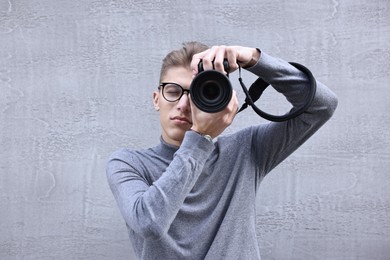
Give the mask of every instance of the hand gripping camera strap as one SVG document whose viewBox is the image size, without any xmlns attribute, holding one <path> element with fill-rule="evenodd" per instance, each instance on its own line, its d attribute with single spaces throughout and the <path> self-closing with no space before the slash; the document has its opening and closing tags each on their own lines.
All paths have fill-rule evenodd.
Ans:
<svg viewBox="0 0 390 260">
<path fill-rule="evenodd" d="M 304 66 L 298 63 L 290 62 L 290 64 L 303 72 L 308 76 L 309 80 L 309 86 L 310 88 L 305 100 L 304 104 L 300 107 L 294 108 L 288 113 L 281 116 L 271 115 L 262 111 L 254 104 L 261 96 L 264 91 L 270 84 L 266 82 L 261 78 L 259 78 L 250 86 L 249 91 L 246 87 L 241 77 L 241 67 L 239 67 L 239 81 L 242 88 L 246 96 L 245 102 L 244 103 L 237 113 L 241 112 L 249 106 L 260 116 L 270 121 L 279 122 L 289 120 L 298 116 L 307 110 L 311 104 L 315 95 L 316 91 L 316 81 L 310 70 Z"/>
</svg>

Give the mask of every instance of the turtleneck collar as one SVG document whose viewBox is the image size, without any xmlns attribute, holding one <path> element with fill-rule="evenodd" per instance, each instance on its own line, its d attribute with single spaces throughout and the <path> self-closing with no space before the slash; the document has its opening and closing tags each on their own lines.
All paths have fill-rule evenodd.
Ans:
<svg viewBox="0 0 390 260">
<path fill-rule="evenodd" d="M 162 135 L 160 138 L 160 142 L 153 150 L 159 155 L 166 159 L 172 160 L 175 153 L 179 148 L 179 147 L 168 143 L 163 140 Z"/>
</svg>

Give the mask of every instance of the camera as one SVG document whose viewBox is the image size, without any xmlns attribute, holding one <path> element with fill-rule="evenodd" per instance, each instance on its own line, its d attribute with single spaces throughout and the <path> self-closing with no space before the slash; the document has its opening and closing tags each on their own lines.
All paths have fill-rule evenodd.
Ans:
<svg viewBox="0 0 390 260">
<path fill-rule="evenodd" d="M 227 75 L 215 70 L 204 70 L 203 67 L 202 60 L 198 65 L 198 72 L 199 72 L 192 82 L 190 88 L 191 99 L 196 107 L 205 112 L 211 113 L 215 113 L 223 110 L 229 103 L 231 99 L 233 93 L 233 89 L 230 81 Z M 225 71 L 228 71 L 228 61 L 225 59 L 223 63 Z"/>
</svg>

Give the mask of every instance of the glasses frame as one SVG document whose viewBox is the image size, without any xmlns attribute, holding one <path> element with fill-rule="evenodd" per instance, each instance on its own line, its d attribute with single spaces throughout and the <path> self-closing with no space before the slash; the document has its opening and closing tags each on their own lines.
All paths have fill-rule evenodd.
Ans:
<svg viewBox="0 0 390 260">
<path fill-rule="evenodd" d="M 166 101 L 171 102 L 175 102 L 181 99 L 181 98 L 185 93 L 189 94 L 191 90 L 185 89 L 180 85 L 176 83 L 172 82 L 163 82 L 159 84 L 159 90 L 161 87 L 161 91 L 162 95 Z M 164 93 L 164 89 L 166 85 L 171 84 L 172 84 L 180 88 L 181 89 L 181 93 L 179 97 L 177 99 L 173 100 L 169 100 L 165 97 Z"/>
</svg>

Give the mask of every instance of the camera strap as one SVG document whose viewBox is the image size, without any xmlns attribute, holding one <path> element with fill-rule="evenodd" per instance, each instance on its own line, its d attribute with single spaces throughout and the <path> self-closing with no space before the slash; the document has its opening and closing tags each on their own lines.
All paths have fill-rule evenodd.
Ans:
<svg viewBox="0 0 390 260">
<path fill-rule="evenodd" d="M 310 70 L 304 66 L 298 63 L 290 62 L 290 64 L 306 74 L 309 80 L 309 86 L 310 88 L 305 101 L 302 106 L 297 108 L 293 108 L 290 112 L 286 114 L 281 116 L 271 115 L 259 109 L 254 103 L 260 98 L 264 91 L 270 84 L 266 82 L 260 77 L 250 86 L 249 91 L 246 87 L 241 77 L 241 67 L 239 67 L 239 81 L 244 93 L 245 93 L 246 98 L 244 103 L 237 113 L 238 113 L 244 110 L 249 106 L 260 116 L 270 121 L 279 122 L 289 120 L 298 116 L 307 110 L 311 104 L 315 95 L 316 89 L 316 81 Z"/>
</svg>

